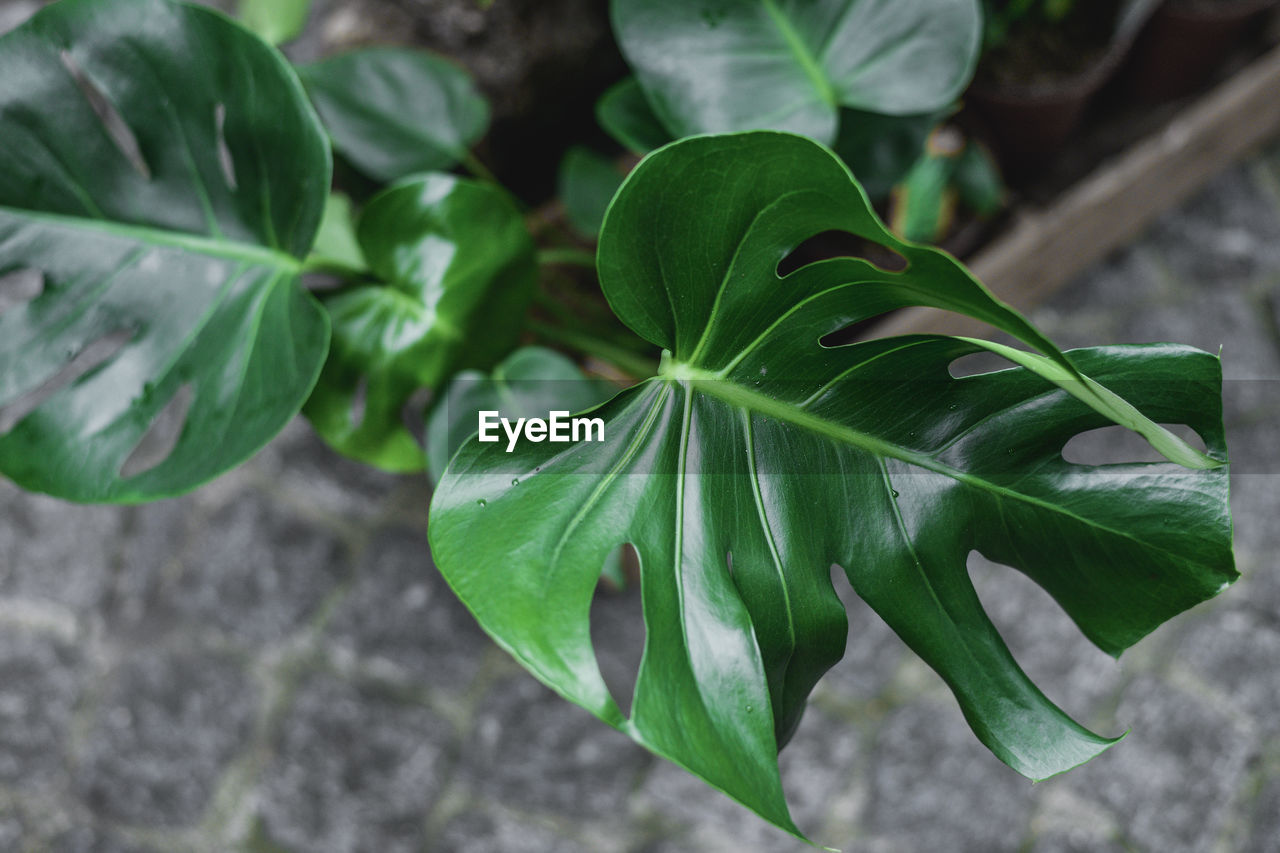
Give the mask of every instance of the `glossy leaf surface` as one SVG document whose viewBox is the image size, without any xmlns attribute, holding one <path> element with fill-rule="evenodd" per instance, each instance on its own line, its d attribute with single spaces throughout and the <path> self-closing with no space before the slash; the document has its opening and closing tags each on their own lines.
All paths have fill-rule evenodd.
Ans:
<svg viewBox="0 0 1280 853">
<path fill-rule="evenodd" d="M 976 735 L 1006 764 L 1036 780 L 1069 769 L 1106 749 L 1114 739 L 1087 731 L 1049 701 L 1018 667 L 980 606 L 965 563 L 974 549 L 1027 574 L 1051 594 L 1095 644 L 1115 655 L 1172 616 L 1213 595 L 1233 579 L 1218 359 L 1189 347 L 1150 345 L 1061 352 L 943 253 L 899 241 L 880 224 L 846 169 L 831 153 L 803 137 L 764 132 L 682 140 L 647 157 L 624 183 L 606 218 L 598 254 L 602 286 L 614 310 L 633 330 L 670 352 L 660 373 L 592 412 L 606 419 L 605 444 L 519 444 L 513 452 L 471 441 L 458 452 L 434 496 L 429 530 L 435 562 L 487 631 L 544 682 L 656 752 L 685 766 L 779 826 L 796 833 L 782 794 L 775 755 L 797 724 L 809 691 L 845 648 L 846 618 L 829 576 L 832 563 L 842 566 L 856 592 L 947 682 Z M 638 550 L 647 636 L 629 716 L 623 714 L 601 678 L 590 641 L 589 610 L 601 559 L 624 541 Z M 1037 354 L 967 339 L 919 335 L 824 348 L 822 337 L 853 322 L 905 305 L 934 305 L 982 318 L 1041 351 Z M 1095 467 L 1066 463 L 1060 451 L 1073 435 L 1114 421 L 1131 425 L 1190 468 L 1168 462 Z M 902 254 L 907 269 L 891 273 L 855 257 L 817 261 L 779 278 L 778 263 L 807 237 L 832 229 L 851 232 Z M 989 348 L 1022 366 L 957 380 L 948 371 L 954 359 Z M 1204 438 L 1210 459 L 1147 418 L 1190 425 Z"/>
<path fill-rule="evenodd" d="M 420 171 L 448 169 L 466 157 L 469 147 L 487 131 L 490 109 L 465 70 L 445 59 L 422 51 L 399 48 L 368 48 L 353 51 L 297 68 L 332 138 L 335 150 L 362 172 L 380 181 L 394 181 Z"/>
<path fill-rule="evenodd" d="M 43 293 L 0 316 L 0 406 L 24 414 L 0 440 L 0 471 L 24 487 L 79 501 L 137 502 L 185 492 L 244 460 L 287 423 L 304 401 L 324 359 L 329 332 L 320 305 L 299 287 L 300 260 L 311 247 L 328 189 L 331 162 L 323 131 L 295 76 L 277 52 L 218 12 L 156 0 L 68 0 L 47 8 L 0 41 L 0 273 L 33 268 L 43 275 Z M 156 466 L 128 477 L 120 473 L 156 418 L 180 392 L 192 394 L 183 429 L 172 452 Z M 77 355 L 95 352 L 101 363 L 76 362 Z"/>
<path fill-rule="evenodd" d="M 432 411 L 427 428 L 429 471 L 437 482 L 444 473 L 449 460 L 465 440 L 477 432 L 479 411 L 484 410 L 498 411 L 508 419 L 536 417 L 547 418 L 550 411 L 561 410 L 576 414 L 606 401 L 617 388 L 606 383 L 588 378 L 571 359 L 553 350 L 535 346 L 519 348 L 487 373 L 479 371 L 463 371 L 453 378 L 444 397 Z"/>
<path fill-rule="evenodd" d="M 830 144 L 836 136 L 838 111 L 841 106 L 896 116 L 939 110 L 957 97 L 971 76 L 979 47 L 981 15 L 975 0 L 647 0 L 611 0 L 614 32 L 656 116 L 677 138 L 699 133 L 767 128 L 792 131 Z"/>
<path fill-rule="evenodd" d="M 477 433 L 479 413 L 483 410 L 494 411 L 513 422 L 521 418 L 548 418 L 551 411 L 583 412 L 604 402 L 618 389 L 614 385 L 585 376 L 574 362 L 557 351 L 530 345 L 516 350 L 490 372 L 464 371 L 451 380 L 446 396 L 433 409 L 427 425 L 428 471 L 434 481 L 439 482 L 451 457 L 466 440 Z M 621 548 L 607 555 L 601 574 L 617 587 L 626 587 Z M 508 441 L 504 432 L 499 431 L 504 444 Z"/>
<path fill-rule="evenodd" d="M 403 422 L 403 409 L 419 388 L 436 388 L 460 369 L 489 367 L 512 348 L 521 329 L 537 274 L 533 243 L 512 200 L 504 192 L 486 184 L 441 173 L 406 180 L 372 199 L 359 218 L 356 235 L 370 270 L 382 283 L 357 286 L 324 299 L 333 323 L 333 340 L 328 362 L 305 411 L 322 437 L 342 453 L 390 471 L 417 471 L 425 466 L 424 450 Z"/>
</svg>

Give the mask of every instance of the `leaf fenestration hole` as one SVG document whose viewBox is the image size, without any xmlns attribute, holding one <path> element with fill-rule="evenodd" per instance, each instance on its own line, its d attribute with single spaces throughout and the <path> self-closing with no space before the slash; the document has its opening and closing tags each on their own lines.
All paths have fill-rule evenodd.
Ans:
<svg viewBox="0 0 1280 853">
<path fill-rule="evenodd" d="M 36 299 L 43 292 L 44 280 L 40 271 L 32 269 L 21 269 L 5 274 L 0 274 L 0 316 L 12 309 Z"/>
<path fill-rule="evenodd" d="M 226 108 L 224 103 L 218 103 L 214 110 L 217 155 L 220 169 L 229 188 L 235 192 L 238 188 L 234 162 L 226 141 L 225 134 Z"/>
<path fill-rule="evenodd" d="M 613 590 L 603 584 L 598 584 L 590 609 L 590 630 L 592 643 L 601 674 L 615 702 L 626 716 L 630 717 L 633 697 L 646 639 L 640 584 L 632 583 L 624 590 Z M 623 543 L 623 570 L 629 577 L 634 575 L 633 569 L 638 563 L 638 554 L 631 544 Z"/>
<path fill-rule="evenodd" d="M 1118 425 L 1112 425 L 1082 432 L 1071 438 L 1062 448 L 1062 457 L 1069 463 L 1089 466 L 1124 463 L 1166 462 L 1165 458 L 1148 443 L 1146 439 L 1129 429 Z M 1206 451 L 1205 443 L 1195 431 L 1183 424 L 1161 424 L 1200 452 Z"/>
<path fill-rule="evenodd" d="M 953 378 L 959 379 L 998 371 L 1010 368 L 1015 366 L 1007 359 L 988 350 L 984 350 L 962 356 L 952 361 L 947 368 Z"/>
<path fill-rule="evenodd" d="M 149 181 L 152 177 L 152 172 L 143 155 L 136 137 L 107 95 L 81 68 L 68 51 L 64 50 L 60 52 L 60 61 L 72 78 L 103 126 L 105 131 L 120 152 L 140 176 Z"/>
<path fill-rule="evenodd" d="M 195 391 L 190 382 L 180 386 L 169 401 L 154 417 L 151 425 L 124 463 L 119 473 L 122 478 L 129 478 L 150 470 L 168 458 L 179 441 Z"/>
<path fill-rule="evenodd" d="M 133 330 L 120 330 L 103 336 L 76 352 L 68 353 L 69 361 L 55 374 L 37 387 L 0 407 L 0 434 L 6 433 L 56 393 L 78 381 L 92 372 L 106 365 L 133 338 Z"/>
<path fill-rule="evenodd" d="M 1105 685 L 1117 672 L 1114 659 L 1085 639 L 1068 614 L 1047 591 L 1022 571 L 993 561 L 974 549 L 967 556 L 966 569 L 982 608 L 1011 653 L 1020 669 L 1065 711 L 1079 710 L 1083 698 L 1078 693 L 1092 693 Z M 1055 685 L 1065 684 L 1074 669 L 1076 675 L 1071 679 L 1079 688 L 1071 695 L 1056 695 Z"/>
<path fill-rule="evenodd" d="M 860 258 L 887 272 L 901 272 L 907 268 L 907 260 L 894 250 L 849 232 L 834 230 L 828 230 L 810 237 L 791 250 L 777 265 L 776 274 L 780 277 L 784 277 L 807 265 L 817 262 L 841 257 Z"/>
</svg>

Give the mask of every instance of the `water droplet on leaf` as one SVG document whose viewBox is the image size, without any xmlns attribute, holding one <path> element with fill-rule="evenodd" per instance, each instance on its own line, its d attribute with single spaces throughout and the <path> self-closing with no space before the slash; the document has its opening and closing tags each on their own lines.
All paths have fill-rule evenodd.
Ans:
<svg viewBox="0 0 1280 853">
<path fill-rule="evenodd" d="M 477 505 L 482 508 L 487 507 L 487 501 L 484 499 L 477 500 Z"/>
</svg>

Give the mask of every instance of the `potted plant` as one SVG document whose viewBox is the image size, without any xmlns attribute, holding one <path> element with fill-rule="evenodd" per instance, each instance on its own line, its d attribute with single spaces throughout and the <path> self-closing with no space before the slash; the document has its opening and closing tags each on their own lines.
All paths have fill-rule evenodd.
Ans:
<svg viewBox="0 0 1280 853">
<path fill-rule="evenodd" d="M 467 150 L 483 108 L 456 69 L 425 56 L 373 50 L 297 70 L 263 40 L 219 13 L 169 0 L 61 0 L 0 40 L 0 135 L 15 155 L 0 163 L 0 272 L 38 270 L 43 287 L 0 315 L 0 404 L 18 413 L 0 439 L 0 472 L 21 486 L 76 501 L 134 503 L 185 493 L 243 461 L 301 410 L 339 452 L 391 470 L 440 469 L 428 521 L 434 561 L 489 635 L 543 682 L 654 752 L 687 768 L 783 829 L 800 836 L 781 791 L 777 762 L 815 683 L 843 654 L 847 621 L 829 572 L 839 562 L 859 595 L 947 682 L 975 733 L 1004 763 L 1034 780 L 1073 768 L 1116 742 L 1069 719 L 1018 668 L 982 609 L 964 567 L 970 549 L 1017 567 L 1047 589 L 1096 645 L 1113 654 L 1234 581 L 1218 357 L 1185 346 L 1107 346 L 1064 352 L 943 252 L 899 238 L 881 223 L 857 178 L 833 151 L 804 133 L 747 129 L 685 137 L 645 156 L 609 201 L 592 261 L 604 296 L 623 326 L 615 340 L 566 323 L 543 333 L 632 375 L 630 387 L 604 391 L 564 357 L 519 348 L 540 268 L 573 259 L 562 245 L 537 246 L 514 202 Z M 615 25 L 717 42 L 728 57 L 769 30 L 791 53 L 758 55 L 782 101 L 799 85 L 815 92 L 792 117 L 808 130 L 835 133 L 844 106 L 937 109 L 965 82 L 977 8 L 951 0 L 912 4 L 842 0 L 791 8 L 762 0 L 740 18 L 716 5 L 615 3 Z M 627 544 L 638 552 L 647 636 L 632 702 L 609 692 L 591 646 L 588 610 L 602 571 Z M 842 327 L 909 305 L 936 306 L 989 322 L 1021 345 L 933 334 L 824 345 Z M 1135 466 L 1076 466 L 1060 456 L 1070 436 L 1111 423 L 1137 432 L 1167 461 Z M 877 245 L 903 262 L 894 269 L 861 257 L 828 257 L 780 266 L 807 239 L 834 230 Z M 391 184 L 356 207 L 331 197 L 331 143 L 346 159 Z M 646 95 L 659 116 L 699 119 L 674 80 L 653 65 Z M 958 34 L 947 79 L 915 84 L 910 57 Z M 882 26 L 849 26 L 862 61 L 821 45 L 822 22 L 861 13 Z M 951 362 L 980 351 L 1005 357 L 1009 369 L 956 378 Z M 163 452 L 135 458 L 166 416 L 180 424 Z M 432 433 L 425 448 L 405 423 L 405 410 L 428 408 Z M 341 286 L 314 293 L 303 282 L 315 270 L 341 276 Z M 1198 451 L 1162 425 L 1186 423 L 1206 441 Z M 433 125 L 406 124 L 405 115 L 434 102 Z M 391 165 L 426 148 L 434 162 Z M 442 172 L 460 163 L 479 177 Z"/>
<path fill-rule="evenodd" d="M 1074 0 L 984 0 L 983 55 L 965 101 L 989 133 L 1007 175 L 1015 180 L 1031 176 L 1044 168 L 1078 126 L 1092 98 L 1115 73 L 1130 48 L 1134 36 L 1154 5 L 1150 0 L 1108 0 L 1098 3 L 1081 3 Z"/>
<path fill-rule="evenodd" d="M 1277 5 L 1275 0 L 1167 0 L 1158 6 L 1136 43 L 1124 73 L 1125 81 L 1130 92 L 1142 99 L 1159 100 L 1187 94 L 1203 83 L 1228 54 L 1263 16 Z"/>
</svg>

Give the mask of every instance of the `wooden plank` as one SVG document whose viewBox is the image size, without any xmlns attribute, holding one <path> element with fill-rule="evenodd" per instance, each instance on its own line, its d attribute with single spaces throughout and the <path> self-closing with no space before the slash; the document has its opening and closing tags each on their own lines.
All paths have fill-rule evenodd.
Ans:
<svg viewBox="0 0 1280 853">
<path fill-rule="evenodd" d="M 970 260 L 969 267 L 997 296 L 1023 312 L 1035 306 L 1107 254 L 1135 239 L 1156 216 L 1188 197 L 1212 177 L 1280 131 L 1280 49 L 1276 47 L 1177 115 L 1163 130 L 1142 141 L 1070 189 L 1049 208 L 1021 212 L 1011 230 Z M 912 308 L 891 315 L 868 331 L 869 336 L 917 333 L 972 334 L 990 332 L 989 325 L 934 308 Z"/>
</svg>

